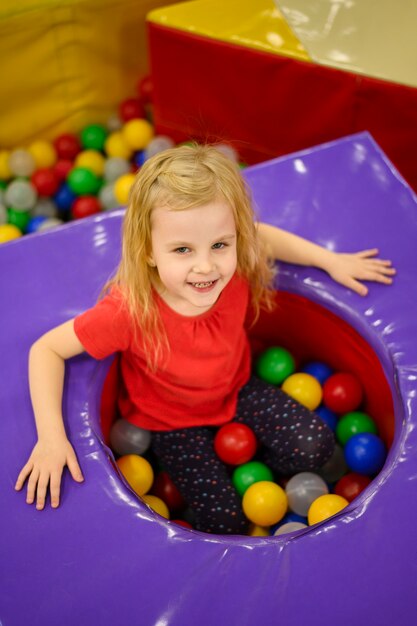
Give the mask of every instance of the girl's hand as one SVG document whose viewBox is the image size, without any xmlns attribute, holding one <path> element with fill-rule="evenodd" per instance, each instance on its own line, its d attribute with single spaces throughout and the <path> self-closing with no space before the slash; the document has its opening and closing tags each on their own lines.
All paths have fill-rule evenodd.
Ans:
<svg viewBox="0 0 417 626">
<path fill-rule="evenodd" d="M 74 480 L 81 483 L 84 479 L 73 448 L 68 439 L 64 438 L 54 442 L 41 440 L 37 442 L 28 461 L 19 474 L 15 487 L 16 490 L 20 490 L 29 476 L 26 501 L 30 505 L 36 500 L 36 508 L 41 511 L 44 508 L 48 485 L 50 490 L 51 498 L 51 505 L 54 509 L 59 506 L 61 477 L 66 464 Z"/>
<path fill-rule="evenodd" d="M 368 288 L 360 282 L 364 280 L 369 281 L 376 281 L 387 285 L 392 283 L 392 277 L 397 271 L 391 267 L 391 261 L 375 258 L 379 250 L 375 248 L 351 254 L 335 253 L 327 270 L 330 276 L 337 282 L 349 288 L 360 295 L 365 296 L 368 292 Z"/>
</svg>

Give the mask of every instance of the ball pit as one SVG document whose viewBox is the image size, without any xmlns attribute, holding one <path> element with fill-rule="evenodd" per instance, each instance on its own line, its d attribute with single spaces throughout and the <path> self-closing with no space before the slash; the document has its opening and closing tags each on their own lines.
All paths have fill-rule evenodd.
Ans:
<svg viewBox="0 0 417 626">
<path fill-rule="evenodd" d="M 314 358 L 323 358 L 335 369 L 345 368 L 357 373 L 371 406 L 365 408 L 375 418 L 382 439 L 392 446 L 381 474 L 329 524 L 325 522 L 284 537 L 209 537 L 163 519 L 142 503 L 117 474 L 105 443 L 109 424 L 100 421 L 98 400 L 111 360 L 98 365 L 82 355 L 69 364 L 64 402 L 68 429 L 87 480 L 76 485 L 65 472 L 61 507 L 38 512 L 25 504 L 23 494 L 15 494 L 11 485 L 34 442 L 35 430 L 26 385 L 27 349 L 41 332 L 91 305 L 112 269 L 119 250 L 121 212 L 108 213 L 68 225 L 39 237 L 27 237 L 0 247 L 1 264 L 9 269 L 0 276 L 2 290 L 14 307 L 6 307 L 0 332 L 2 368 L 9 375 L 2 380 L 0 434 L 2 467 L 1 488 L 5 514 L 1 520 L 0 547 L 7 560 L 7 575 L 3 575 L 2 622 L 16 626 L 27 623 L 27 606 L 36 606 L 29 619 L 34 626 L 60 623 L 65 626 L 99 620 L 105 626 L 123 621 L 153 623 L 211 626 L 214 614 L 221 614 L 224 623 L 268 623 L 278 615 L 289 626 L 326 624 L 329 620 L 329 598 L 342 626 L 364 619 L 386 626 L 396 623 L 407 624 L 415 606 L 414 565 L 409 553 L 415 537 L 414 520 L 417 510 L 411 476 L 415 475 L 417 446 L 415 376 L 417 356 L 413 296 L 408 287 L 416 271 L 416 200 L 368 136 L 361 135 L 249 169 L 246 174 L 263 218 L 313 239 L 331 241 L 337 249 L 349 250 L 377 244 L 394 261 L 400 276 L 392 288 L 373 285 L 367 298 L 361 298 L 334 284 L 320 271 L 283 265 L 278 276 L 282 305 L 271 321 L 263 315 L 256 329 L 256 340 L 300 346 Z M 306 198 L 314 197 L 314 211 L 306 216 Z M 46 587 L 53 589 L 46 602 L 38 602 Z M 392 418 L 391 397 L 395 407 L 395 430 Z M 281 210 L 291 202 L 291 213 Z M 92 245 L 99 236 L 103 246 Z M 306 167 L 300 174 L 299 159 Z"/>
</svg>

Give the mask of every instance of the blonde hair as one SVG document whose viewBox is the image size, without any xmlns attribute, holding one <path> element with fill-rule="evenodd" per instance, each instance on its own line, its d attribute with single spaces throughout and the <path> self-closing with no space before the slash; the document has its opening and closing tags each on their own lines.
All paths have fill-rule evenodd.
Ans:
<svg viewBox="0 0 417 626">
<path fill-rule="evenodd" d="M 272 293 L 271 288 L 274 271 L 261 247 L 256 229 L 254 212 L 249 191 L 237 165 L 213 146 L 195 144 L 181 146 L 160 152 L 145 162 L 139 171 L 130 193 L 129 203 L 123 223 L 122 254 L 120 263 L 114 276 L 105 287 L 106 292 L 115 285 L 119 288 L 135 327 L 140 326 L 148 354 L 148 366 L 155 370 L 165 346 L 169 349 L 165 332 L 161 322 L 152 288 L 159 283 L 157 269 L 151 266 L 151 215 L 154 208 L 163 206 L 176 211 L 191 209 L 219 199 L 226 201 L 232 210 L 237 231 L 237 273 L 250 283 L 251 295 L 256 318 L 259 314 L 260 307 L 272 308 Z"/>
</svg>

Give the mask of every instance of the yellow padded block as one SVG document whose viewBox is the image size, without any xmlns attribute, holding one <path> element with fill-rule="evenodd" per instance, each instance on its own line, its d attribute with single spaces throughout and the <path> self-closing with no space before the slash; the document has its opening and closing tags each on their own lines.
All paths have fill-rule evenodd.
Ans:
<svg viewBox="0 0 417 626">
<path fill-rule="evenodd" d="M 87 124 L 105 122 L 124 98 L 135 96 L 136 82 L 148 72 L 146 45 L 145 18 L 149 10 L 166 3 L 170 0 L 42 0 L 3 0 L 0 4 L 0 148 L 11 148 L 29 143 L 35 139 L 53 139 L 61 132 L 78 131 Z"/>
<path fill-rule="evenodd" d="M 310 57 L 305 49 L 288 25 L 282 13 L 277 9 L 272 0 L 196 0 L 189 2 L 184 2 L 168 7 L 152 11 L 147 18 L 150 22 L 176 29 L 243 46 L 309 61 Z"/>
</svg>

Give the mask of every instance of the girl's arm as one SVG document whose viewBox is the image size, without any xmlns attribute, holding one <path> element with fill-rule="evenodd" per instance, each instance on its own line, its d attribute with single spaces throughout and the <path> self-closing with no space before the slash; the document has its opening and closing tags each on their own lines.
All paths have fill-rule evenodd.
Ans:
<svg viewBox="0 0 417 626">
<path fill-rule="evenodd" d="M 336 281 L 363 296 L 368 293 L 367 287 L 360 282 L 361 280 L 374 281 L 390 285 L 395 271 L 391 266 L 391 261 L 375 258 L 378 253 L 377 249 L 366 250 L 355 253 L 337 253 L 322 247 L 298 236 L 268 224 L 261 223 L 257 225 L 259 235 L 268 255 L 274 259 L 300 265 L 317 267 L 325 271 Z"/>
<path fill-rule="evenodd" d="M 55 509 L 59 504 L 61 476 L 66 464 L 74 480 L 81 482 L 83 478 L 75 453 L 66 435 L 62 414 L 62 400 L 65 366 L 65 360 L 85 351 L 74 332 L 74 320 L 73 319 L 48 332 L 32 345 L 29 356 L 29 376 L 30 392 L 37 430 L 38 440 L 27 462 L 20 472 L 15 487 L 19 491 L 28 477 L 28 482 L 26 502 L 30 504 L 36 500 L 36 507 L 40 510 L 44 508 L 48 484 L 51 495 L 51 504 Z"/>
</svg>

